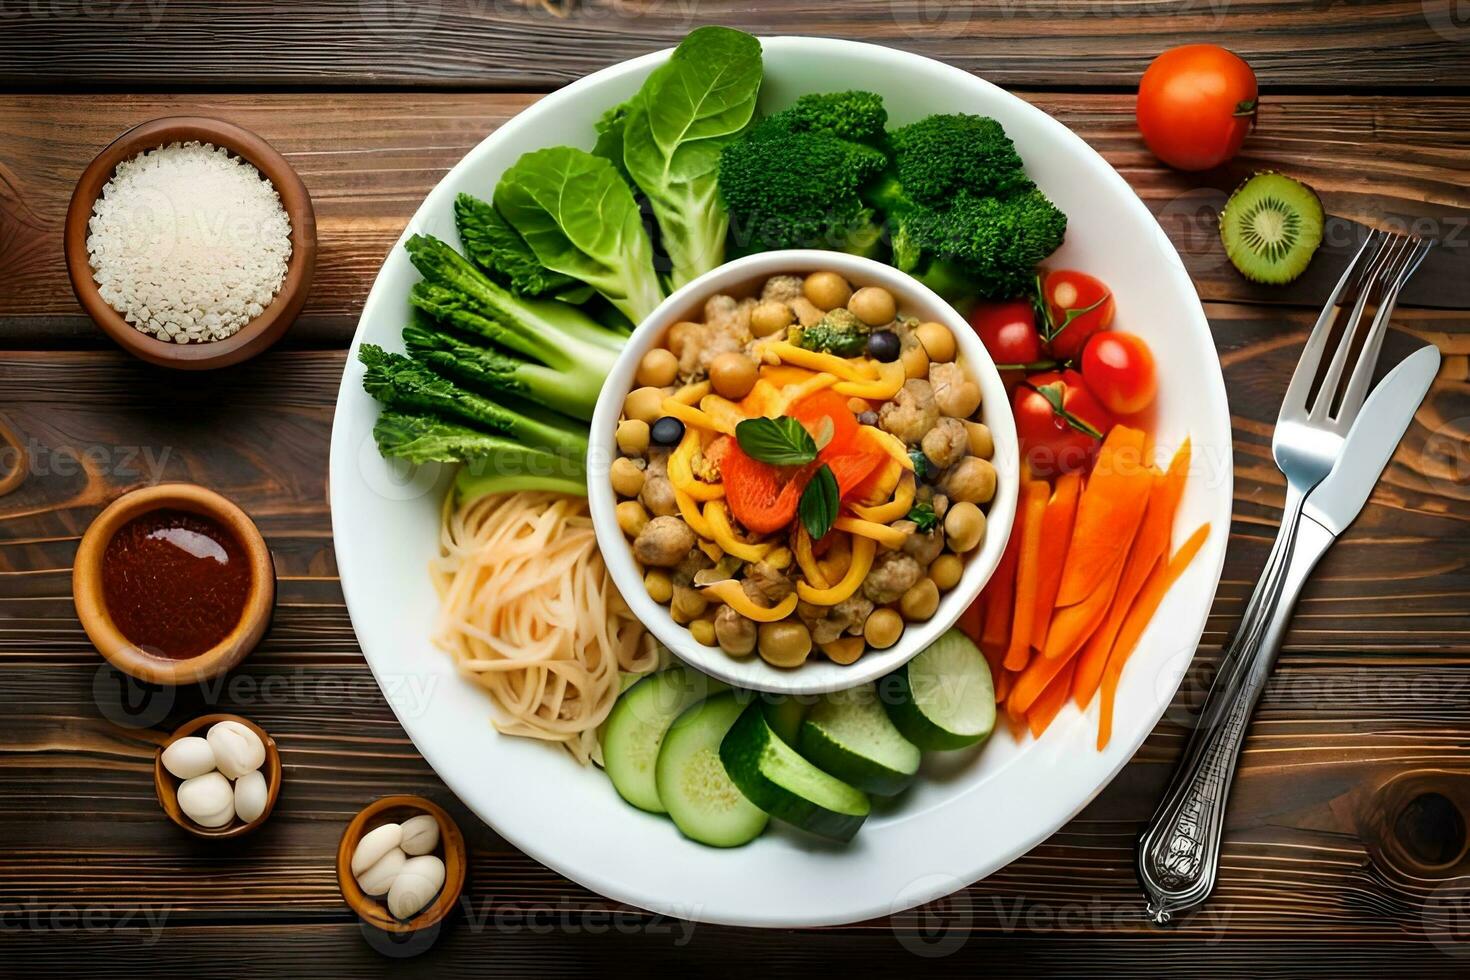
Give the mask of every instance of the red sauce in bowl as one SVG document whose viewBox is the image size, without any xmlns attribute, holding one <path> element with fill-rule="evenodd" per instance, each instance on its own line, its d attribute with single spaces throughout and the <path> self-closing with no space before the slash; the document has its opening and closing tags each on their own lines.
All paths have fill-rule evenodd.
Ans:
<svg viewBox="0 0 1470 980">
<path fill-rule="evenodd" d="M 120 633 L 143 651 L 168 658 L 181 659 L 196 656 L 219 644 L 239 623 L 251 588 L 251 568 L 245 549 L 230 530 L 208 516 L 177 510 L 161 509 L 137 516 L 118 529 L 104 550 L 101 566 L 102 594 L 107 611 Z"/>
</svg>

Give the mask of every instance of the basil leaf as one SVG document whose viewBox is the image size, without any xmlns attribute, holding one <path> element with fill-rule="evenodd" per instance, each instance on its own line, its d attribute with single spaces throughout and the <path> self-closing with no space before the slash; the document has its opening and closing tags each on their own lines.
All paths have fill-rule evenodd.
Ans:
<svg viewBox="0 0 1470 980">
<path fill-rule="evenodd" d="M 837 518 L 839 502 L 839 489 L 836 479 L 829 467 L 824 463 L 819 468 L 805 488 L 798 504 L 798 515 L 803 525 L 814 541 L 825 535 Z"/>
<path fill-rule="evenodd" d="M 815 441 L 798 420 L 789 417 L 769 418 L 760 417 L 740 421 L 736 427 L 736 439 L 741 449 L 753 459 L 774 465 L 802 465 L 815 460 L 818 451 Z"/>
</svg>

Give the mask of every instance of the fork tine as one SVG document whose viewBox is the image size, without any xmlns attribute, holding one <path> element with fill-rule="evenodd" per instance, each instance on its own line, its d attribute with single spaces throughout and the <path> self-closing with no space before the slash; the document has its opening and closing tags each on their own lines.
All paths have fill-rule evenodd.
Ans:
<svg viewBox="0 0 1470 980">
<path fill-rule="evenodd" d="M 1414 274 L 1433 246 L 1434 242 L 1412 239 L 1413 245 L 1397 276 L 1388 288 L 1380 301 L 1367 338 L 1343 396 L 1336 420 L 1342 424 L 1350 425 L 1363 405 L 1380 351 L 1387 325 L 1397 301 L 1400 290 Z"/>
<path fill-rule="evenodd" d="M 1380 286 L 1391 277 L 1403 251 L 1402 246 L 1409 239 L 1391 234 L 1371 264 L 1366 278 L 1361 284 L 1328 368 L 1318 389 L 1308 417 L 1313 422 L 1326 422 L 1355 339 L 1360 328 L 1368 301 L 1377 293 L 1381 293 Z"/>
<path fill-rule="evenodd" d="M 1346 296 L 1350 297 L 1356 293 L 1367 266 L 1382 248 L 1386 240 L 1385 234 L 1375 229 L 1369 233 L 1341 276 L 1310 333 L 1290 382 L 1279 414 L 1278 423 L 1299 420 L 1306 415 L 1306 401 L 1319 367 L 1322 355 L 1339 307 Z"/>
</svg>

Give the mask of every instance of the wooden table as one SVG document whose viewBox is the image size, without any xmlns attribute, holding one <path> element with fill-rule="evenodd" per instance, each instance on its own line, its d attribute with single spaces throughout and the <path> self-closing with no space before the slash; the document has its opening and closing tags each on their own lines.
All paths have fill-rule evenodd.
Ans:
<svg viewBox="0 0 1470 980">
<path fill-rule="evenodd" d="M 1284 489 L 1268 453 L 1272 421 L 1302 339 L 1325 293 L 1321 276 L 1284 293 L 1250 288 L 1224 263 L 1208 219 L 1232 185 L 1251 169 L 1278 168 L 1313 183 L 1332 214 L 1371 224 L 1415 222 L 1464 264 L 1470 247 L 1470 23 L 1453 0 L 912 3 L 905 0 L 755 3 L 584 0 L 563 17 L 509 0 L 347 0 L 313 3 L 0 2 L 0 418 L 28 450 L 23 482 L 0 503 L 0 974 L 77 971 L 86 963 L 123 974 L 350 975 L 601 974 L 615 965 L 738 972 L 866 967 L 999 973 L 1464 975 L 1470 968 L 1470 873 L 1463 832 L 1426 791 L 1470 814 L 1470 385 L 1470 305 L 1451 283 L 1400 306 L 1396 328 L 1444 351 L 1442 375 L 1359 521 L 1324 561 L 1306 594 L 1245 750 L 1229 815 L 1221 887 L 1205 909 L 1164 933 L 1143 924 L 1131 866 L 1133 838 L 1159 796 L 1187 732 L 1170 714 L 1117 779 L 1080 816 L 1032 852 L 980 884 L 916 912 L 839 929 L 763 933 L 661 920 L 613 904 L 541 867 L 460 808 L 411 746 L 375 687 L 354 638 L 337 584 L 326 501 L 326 455 L 336 386 L 360 306 L 382 258 L 423 196 L 474 143 L 545 92 L 606 64 L 672 43 L 700 21 L 761 31 L 857 37 L 941 58 L 1011 88 L 1079 132 L 1128 179 L 1181 247 L 1205 302 L 1229 388 L 1236 444 L 1236 502 L 1229 557 L 1199 660 L 1213 660 L 1266 556 Z M 202 378 L 159 372 L 117 351 L 88 322 L 66 283 L 59 233 L 71 185 L 96 151 L 133 123 L 175 112 L 219 115 L 259 132 L 290 159 L 315 197 L 321 250 L 311 301 L 283 345 L 252 363 Z M 255 516 L 276 554 L 281 585 L 274 631 L 225 685 L 135 699 L 100 662 L 73 615 L 68 575 L 79 533 L 120 490 L 158 479 L 199 481 L 231 496 Z M 332 860 L 338 833 L 361 804 L 387 791 L 426 793 L 453 806 L 473 845 L 471 910 L 422 958 L 396 963 L 371 947 L 337 893 Z M 212 707 L 245 712 L 275 735 L 287 760 L 287 789 L 267 829 L 236 846 L 190 840 L 162 820 L 149 777 L 155 745 L 176 723 Z M 1259 126 L 1241 157 L 1219 173 L 1188 177 L 1159 166 L 1135 134 L 1132 91 L 1147 60 L 1166 46 L 1203 39 L 1226 44 L 1253 63 L 1265 91 Z"/>
</svg>

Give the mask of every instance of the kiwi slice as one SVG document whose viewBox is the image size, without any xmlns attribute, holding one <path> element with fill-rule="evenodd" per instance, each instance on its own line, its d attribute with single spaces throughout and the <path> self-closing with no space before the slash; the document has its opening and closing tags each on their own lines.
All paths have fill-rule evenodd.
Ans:
<svg viewBox="0 0 1470 980">
<path fill-rule="evenodd" d="M 1249 280 L 1271 284 L 1285 284 L 1295 279 L 1306 269 L 1322 240 L 1324 215 L 1320 200 L 1311 188 L 1292 178 L 1274 172 L 1263 172 L 1250 177 L 1232 193 L 1220 215 L 1221 238 L 1230 261 Z"/>
</svg>

